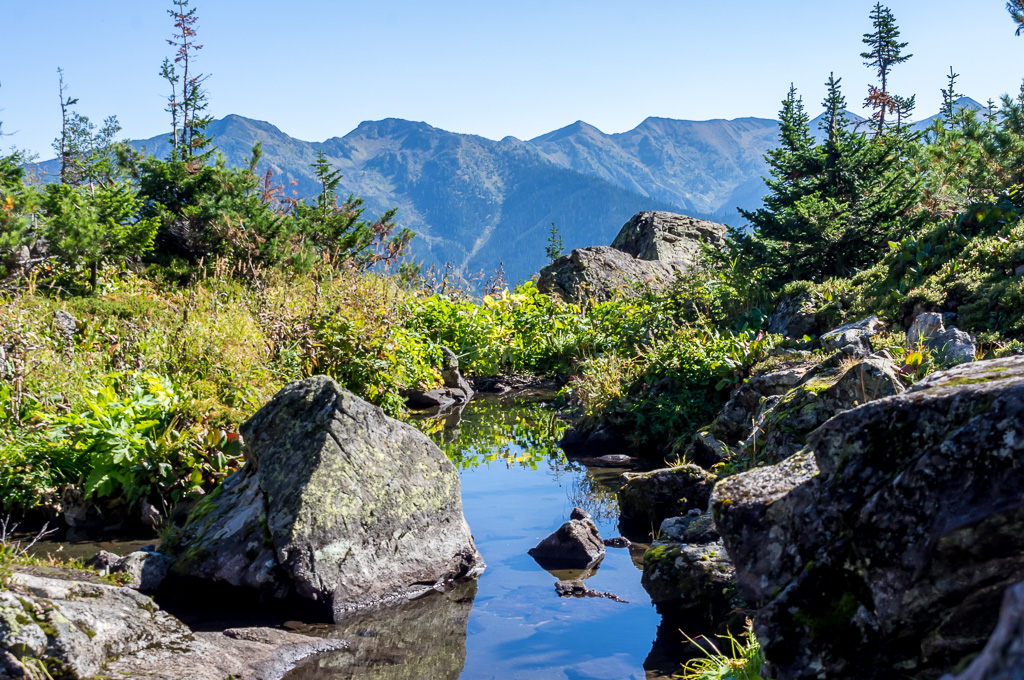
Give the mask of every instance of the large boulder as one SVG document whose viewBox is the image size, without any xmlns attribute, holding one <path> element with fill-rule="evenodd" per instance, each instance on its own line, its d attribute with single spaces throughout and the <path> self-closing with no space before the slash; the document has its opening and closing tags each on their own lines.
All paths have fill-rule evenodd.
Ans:
<svg viewBox="0 0 1024 680">
<path fill-rule="evenodd" d="M 542 292 L 558 295 L 568 300 L 578 301 L 586 298 L 604 300 L 616 294 L 634 295 L 648 291 L 660 292 L 670 285 L 678 275 L 689 270 L 698 256 L 702 243 L 721 244 L 727 230 L 727 226 L 672 213 L 653 211 L 638 213 L 624 225 L 610 247 L 596 246 L 574 250 L 541 270 L 537 284 Z"/>
<path fill-rule="evenodd" d="M 216 584 L 250 589 L 272 599 L 305 602 L 338 617 L 349 610 L 385 600 L 411 596 L 461 577 L 478 574 L 484 566 L 463 516 L 458 472 L 444 454 L 420 431 L 386 416 L 380 409 L 352 395 L 328 377 L 318 376 L 289 384 L 242 426 L 247 464 L 193 510 L 183 530 L 171 574 Z"/>
<path fill-rule="evenodd" d="M 622 228 L 610 246 L 642 260 L 675 263 L 684 267 L 692 265 L 699 256 L 702 244 L 716 245 L 723 242 L 727 229 L 724 225 L 679 214 L 662 211 L 646 211 L 634 215 Z"/>
<path fill-rule="evenodd" d="M 1007 587 L 1024 579 L 1024 356 L 968 364 L 931 376 L 899 395 L 873 401 L 837 415 L 810 435 L 805 449 L 780 463 L 727 478 L 718 484 L 711 499 L 715 522 L 736 568 L 741 593 L 749 600 L 763 603 L 754 625 L 776 678 L 890 678 L 955 667 L 964 657 L 980 649 L 995 625 L 995 613 Z"/>
</svg>

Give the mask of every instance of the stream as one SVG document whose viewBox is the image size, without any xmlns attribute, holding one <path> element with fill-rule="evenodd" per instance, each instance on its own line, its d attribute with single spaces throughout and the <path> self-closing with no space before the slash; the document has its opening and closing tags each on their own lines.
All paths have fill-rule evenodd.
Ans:
<svg viewBox="0 0 1024 680">
<path fill-rule="evenodd" d="M 616 680 L 669 677 L 680 668 L 670 640 L 681 635 L 674 630 L 658 639 L 660 617 L 641 585 L 640 563 L 645 545 L 609 549 L 596 572 L 585 578 L 590 589 L 614 593 L 626 603 L 602 598 L 558 597 L 553 586 L 558 578 L 580 578 L 580 573 L 544 571 L 526 552 L 568 519 L 574 505 L 589 511 L 604 538 L 618 537 L 618 510 L 615 492 L 623 468 L 590 468 L 567 460 L 556 444 L 563 426 L 552 409 L 535 404 L 506 405 L 488 399 L 469 403 L 460 419 L 419 421 L 460 469 L 464 513 L 488 567 L 478 582 L 468 582 L 446 593 L 433 593 L 413 602 L 374 610 L 335 625 L 305 627 L 301 632 L 350 640 L 351 648 L 306 662 L 286 676 L 286 680 L 341 680 L 350 678 L 513 679 Z"/>
</svg>

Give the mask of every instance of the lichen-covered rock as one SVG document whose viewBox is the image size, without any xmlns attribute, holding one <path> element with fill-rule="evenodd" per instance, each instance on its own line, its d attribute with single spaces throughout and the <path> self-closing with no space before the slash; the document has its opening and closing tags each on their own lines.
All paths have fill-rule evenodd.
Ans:
<svg viewBox="0 0 1024 680">
<path fill-rule="evenodd" d="M 655 605 L 669 605 L 676 609 L 683 610 L 695 608 L 704 609 L 713 608 L 722 613 L 728 609 L 728 604 L 735 587 L 735 572 L 721 541 L 700 544 L 658 540 L 644 553 L 642 584 Z"/>
<path fill-rule="evenodd" d="M 328 377 L 319 376 L 288 384 L 240 428 L 246 447 L 246 465 L 194 508 L 183 531 L 172 570 L 173 575 L 254 590 L 267 597 L 312 602 L 336 617 L 351 609 L 385 600 L 414 595 L 433 585 L 438 587 L 457 578 L 478 573 L 484 567 L 462 513 L 458 473 L 448 459 L 425 435 L 344 390 Z"/>
<path fill-rule="evenodd" d="M 907 346 L 911 349 L 925 343 L 932 338 L 944 331 L 944 326 L 942 314 L 934 312 L 924 312 L 915 317 L 910 327 L 907 332 Z"/>
<path fill-rule="evenodd" d="M 686 464 L 673 468 L 665 468 L 648 472 L 636 473 L 626 472 L 622 476 L 623 483 L 618 492 L 619 503 L 622 520 L 644 530 L 659 525 L 665 518 L 683 515 L 692 510 L 706 511 L 716 476 L 694 464 Z"/>
<path fill-rule="evenodd" d="M 712 502 L 716 525 L 735 564 L 740 591 L 750 600 L 763 602 L 754 625 L 776 677 L 785 680 L 812 678 L 888 678 L 954 667 L 964 656 L 979 650 L 995 625 L 995 613 L 1006 588 L 1024 579 L 1024 356 L 966 364 L 928 377 L 903 394 L 870 402 L 835 416 L 809 436 L 806 449 L 779 464 L 727 478 L 716 486 Z"/>
<path fill-rule="evenodd" d="M 727 229 L 725 225 L 664 211 L 645 211 L 635 215 L 625 224 L 612 242 L 612 247 L 642 260 L 670 262 L 686 266 L 692 265 L 701 251 L 701 244 L 715 245 L 723 242 Z"/>
<path fill-rule="evenodd" d="M 605 554 L 605 545 L 594 522 L 588 517 L 578 516 L 569 520 L 528 552 L 543 568 L 550 571 L 567 570 L 588 570 L 602 560 Z"/>
<path fill-rule="evenodd" d="M 444 386 L 453 390 L 458 390 L 467 402 L 472 399 L 474 392 L 471 385 L 463 376 L 460 371 L 460 366 L 458 356 L 451 349 L 441 346 L 442 359 L 440 370 Z"/>
<path fill-rule="evenodd" d="M 1024 583 L 1020 583 L 1006 590 L 999 616 L 998 624 L 980 655 L 958 676 L 946 675 L 940 680 L 1024 680 Z"/>
<path fill-rule="evenodd" d="M 766 372 L 753 375 L 733 390 L 728 401 L 713 424 L 711 431 L 713 435 L 728 445 L 734 446 L 740 444 L 750 436 L 757 414 L 766 398 L 783 395 L 799 383 L 815 364 L 811 362 L 790 362 Z"/>
<path fill-rule="evenodd" d="M 741 445 L 757 460 L 777 462 L 794 453 L 804 446 L 807 436 L 833 416 L 861 404 L 902 392 L 904 389 L 889 360 L 878 356 L 867 357 L 857 361 L 840 359 L 840 354 L 835 360 L 827 361 L 804 373 L 799 382 L 782 396 L 766 399 L 754 417 L 755 428 Z"/>
<path fill-rule="evenodd" d="M 541 270 L 537 283 L 539 291 L 576 301 L 588 298 L 600 300 L 607 299 L 614 294 L 634 295 L 648 291 L 661 291 L 668 287 L 678 275 L 690 269 L 703 244 L 721 244 L 727 230 L 727 226 L 668 212 L 648 211 L 637 214 L 624 225 L 610 247 L 596 246 L 574 250 Z"/>
<path fill-rule="evenodd" d="M 187 643 L 191 633 L 184 625 L 155 606 L 150 599 L 134 590 L 105 584 L 46 577 L 25 573 L 16 573 L 11 580 L 10 590 L 0 592 L 0 647 L 10 655 L 5 657 L 7 677 L 23 677 L 20 666 L 32 659 L 43 662 L 53 673 L 64 677 L 90 678 L 101 673 L 110 658 L 129 655 L 154 646 L 173 647 Z"/>
<path fill-rule="evenodd" d="M 633 297 L 649 292 L 660 292 L 666 289 L 684 269 L 677 264 L 639 259 L 629 254 L 608 246 L 594 246 L 574 250 L 542 269 L 538 277 L 537 286 L 540 291 L 547 294 L 554 294 L 571 301 L 590 299 L 600 301 L 609 299 L 616 294 Z"/>
</svg>

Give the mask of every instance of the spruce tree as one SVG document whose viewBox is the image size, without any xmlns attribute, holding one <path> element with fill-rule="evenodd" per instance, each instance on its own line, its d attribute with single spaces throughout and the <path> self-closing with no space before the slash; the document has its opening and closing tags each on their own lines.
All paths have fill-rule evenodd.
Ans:
<svg viewBox="0 0 1024 680">
<path fill-rule="evenodd" d="M 558 229 L 554 221 L 552 221 L 545 251 L 550 263 L 553 263 L 562 256 L 564 245 Z"/>
<path fill-rule="evenodd" d="M 879 86 L 869 85 L 869 93 L 865 100 L 866 105 L 874 110 L 872 118 L 876 135 L 882 135 L 886 129 L 886 114 L 896 112 L 897 102 L 888 89 L 888 78 L 893 66 L 906 62 L 913 56 L 903 52 L 909 43 L 899 41 L 900 33 L 891 10 L 877 2 L 870 15 L 874 31 L 864 34 L 862 42 L 870 48 L 859 56 L 866 60 L 865 65 L 874 69 L 879 81 Z"/>
<path fill-rule="evenodd" d="M 1017 25 L 1015 33 L 1019 37 L 1024 31 L 1024 0 L 1009 0 L 1005 5 L 1013 20 Z"/>
</svg>

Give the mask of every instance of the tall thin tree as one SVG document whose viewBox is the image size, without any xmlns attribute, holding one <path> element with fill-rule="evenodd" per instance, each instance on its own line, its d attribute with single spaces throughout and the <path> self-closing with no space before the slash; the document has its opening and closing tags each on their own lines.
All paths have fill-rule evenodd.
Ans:
<svg viewBox="0 0 1024 680">
<path fill-rule="evenodd" d="M 70 174 L 74 156 L 69 139 L 69 126 L 71 122 L 71 107 L 78 103 L 78 99 L 66 96 L 66 87 L 63 76 L 63 69 L 58 66 L 60 106 L 62 117 L 61 135 L 56 149 L 60 163 L 60 182 L 67 184 L 71 179 Z"/>
<path fill-rule="evenodd" d="M 862 42 L 870 48 L 860 55 L 865 61 L 866 66 L 873 68 L 879 80 L 879 86 L 869 85 L 869 93 L 865 100 L 865 104 L 874 110 L 872 117 L 876 134 L 881 135 L 886 130 L 886 114 L 896 112 L 897 102 L 888 90 L 888 78 L 893 66 L 906 62 L 914 55 L 903 53 L 909 43 L 899 41 L 900 33 L 891 10 L 877 2 L 870 15 L 874 31 L 864 34 Z"/>
</svg>

